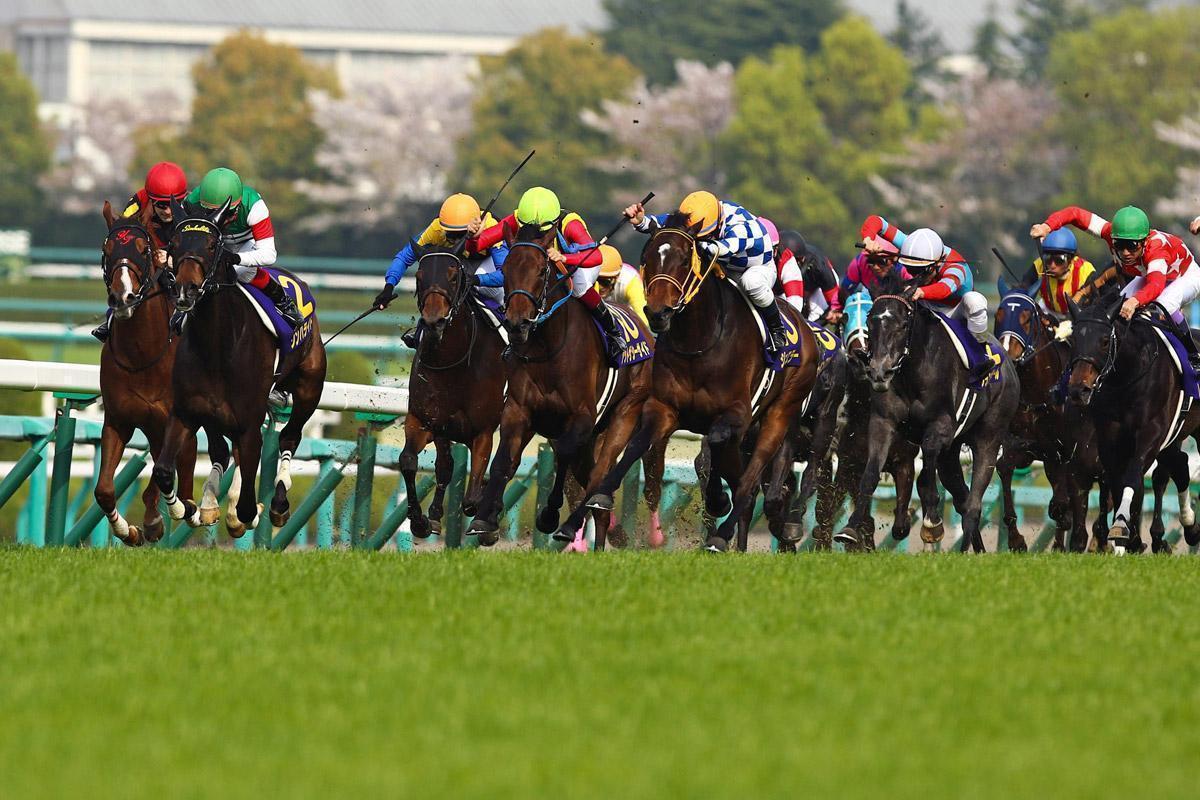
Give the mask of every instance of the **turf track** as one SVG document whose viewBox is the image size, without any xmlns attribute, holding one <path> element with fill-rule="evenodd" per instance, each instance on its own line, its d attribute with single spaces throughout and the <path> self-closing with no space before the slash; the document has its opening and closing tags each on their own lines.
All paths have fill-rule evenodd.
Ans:
<svg viewBox="0 0 1200 800">
<path fill-rule="evenodd" d="M 0 558 L 0 797 L 543 797 L 782 796 L 851 797 L 1194 797 L 1198 784 L 1200 559 L 1155 557 L 803 555 L 799 557 L 626 553 L 573 558 L 526 552 L 425 555 L 314 553 L 276 555 L 221 552 L 3 551 Z"/>
</svg>

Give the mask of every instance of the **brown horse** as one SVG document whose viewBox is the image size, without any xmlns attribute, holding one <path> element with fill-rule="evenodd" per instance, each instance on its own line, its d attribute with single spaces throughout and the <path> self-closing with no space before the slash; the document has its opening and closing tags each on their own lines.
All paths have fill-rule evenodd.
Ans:
<svg viewBox="0 0 1200 800">
<path fill-rule="evenodd" d="M 545 534 L 557 530 L 567 471 L 571 470 L 589 496 L 600 477 L 606 473 L 627 443 L 649 390 L 651 360 L 610 371 L 601 335 L 584 305 L 570 298 L 568 276 L 560 273 L 547 253 L 555 240 L 555 229 L 542 233 L 532 226 L 522 226 L 505 262 L 505 324 L 514 345 L 508 391 L 500 423 L 500 441 L 471 531 L 480 535 L 480 544 L 492 545 L 497 539 L 502 494 L 533 434 L 538 433 L 551 441 L 555 455 L 555 480 L 545 507 L 537 514 L 536 527 Z M 584 513 L 582 505 L 555 536 L 568 542 L 582 526 Z M 604 549 L 609 514 L 597 514 L 596 549 Z"/>
<path fill-rule="evenodd" d="M 405 443 L 399 462 L 409 498 L 417 498 L 416 475 L 419 455 L 432 438 L 436 448 L 436 488 L 427 519 L 415 500 L 409 504 L 408 518 L 413 535 L 422 538 L 440 532 L 445 491 L 453 476 L 452 441 L 471 446 L 470 479 L 462 507 L 465 515 L 473 515 L 483 493 L 483 477 L 503 408 L 506 369 L 502 357 L 505 343 L 486 315 L 471 298 L 470 269 L 451 248 L 428 248 L 417 260 L 417 305 L 427 328 L 411 367 L 409 410 L 404 422 Z"/>
<path fill-rule="evenodd" d="M 101 465 L 94 494 L 99 507 L 107 515 L 112 533 L 125 544 L 134 546 L 160 539 L 165 528 L 158 507 L 159 490 L 152 480 L 141 495 L 146 508 L 142 528 L 129 524 L 117 510 L 113 476 L 135 428 L 143 430 L 156 463 L 159 458 L 172 407 L 171 379 L 177 342 L 168 334 L 168 320 L 173 308 L 165 291 L 156 287 L 163 273 L 158 267 L 161 255 L 150 229 L 150 208 L 143 209 L 139 217 L 117 217 L 106 200 L 102 211 L 109 230 L 102 247 L 102 268 L 112 315 L 111 332 L 101 352 L 100 382 L 104 411 L 104 422 L 101 439 Z M 191 502 L 191 486 L 196 456 L 196 444 L 194 435 L 182 443 L 177 464 L 185 502 Z"/>
<path fill-rule="evenodd" d="M 724 523 L 706 540 L 707 549 L 725 551 L 736 526 L 739 530 L 739 547 L 744 549 L 749 514 L 764 468 L 786 447 L 785 460 L 790 457 L 789 434 L 815 381 L 819 357 L 812 331 L 787 303 L 780 310 L 791 323 L 800 344 L 798 355 L 780 373 L 768 374 L 761 350 L 763 340 L 753 313 L 741 293 L 731 282 L 720 278 L 714 261 L 703 267 L 695 239 L 699 226 L 688 227 L 677 213 L 649 238 L 642 256 L 646 280 L 647 310 L 651 328 L 658 336 L 650 396 L 644 404 L 636 432 L 616 467 L 605 476 L 589 501 L 591 508 L 612 508 L 612 496 L 627 471 L 654 444 L 681 427 L 708 436 L 715 478 L 723 479 L 733 492 L 732 510 L 718 479 L 706 481 L 705 502 L 707 512 L 717 518 L 729 512 Z M 787 481 L 777 481 L 767 489 L 765 507 L 769 520 L 786 512 L 789 498 Z M 750 460 L 743 465 L 742 440 L 755 422 L 760 428 Z"/>
<path fill-rule="evenodd" d="M 230 457 L 224 437 L 232 439 L 238 450 L 240 469 L 229 497 L 237 496 L 236 511 L 227 518 L 231 535 L 237 537 L 257 525 L 260 510 L 254 485 L 262 447 L 262 426 L 266 417 L 271 384 L 293 396 L 291 416 L 279 434 L 279 467 L 270 510 L 272 524 L 282 526 L 289 517 L 290 460 L 300 440 L 303 428 L 317 407 L 325 380 L 326 358 L 314 315 L 311 334 L 274 368 L 278 346 L 272 334 L 266 331 L 251 302 L 239 288 L 231 263 L 222 248 L 220 223 L 229 204 L 204 217 L 195 209 L 177 223 L 169 245 L 176 273 L 174 325 L 182 328 L 173 378 L 174 409 L 161 460 L 155 463 L 154 478 L 169 504 L 173 518 L 183 518 L 186 505 L 176 500 L 172 483 L 174 461 L 187 438 L 203 425 L 208 432 L 213 471 L 206 484 L 199 520 L 206 525 L 217 520 L 215 490 Z M 284 276 L 299 294 L 303 285 L 293 276 Z"/>
</svg>

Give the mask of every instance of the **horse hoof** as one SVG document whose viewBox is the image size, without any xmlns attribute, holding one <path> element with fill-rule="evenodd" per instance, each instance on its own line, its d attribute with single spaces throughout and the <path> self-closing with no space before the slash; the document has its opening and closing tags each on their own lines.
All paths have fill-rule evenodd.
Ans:
<svg viewBox="0 0 1200 800">
<path fill-rule="evenodd" d="M 499 535 L 498 530 L 480 532 L 477 536 L 478 543 L 482 547 L 493 547 L 499 540 Z"/>
<path fill-rule="evenodd" d="M 246 527 L 234 518 L 227 517 L 226 522 L 226 526 L 229 536 L 234 539 L 239 539 L 246 533 Z"/>
<path fill-rule="evenodd" d="M 732 512 L 733 506 L 732 501 L 726 493 L 722 492 L 716 506 L 711 508 L 706 505 L 706 512 L 715 519 L 719 519 L 727 516 Z"/>
<path fill-rule="evenodd" d="M 270 512 L 270 517 L 273 528 L 281 528 L 286 524 L 290 518 L 291 514 L 290 508 L 278 513 L 272 508 Z"/>
<path fill-rule="evenodd" d="M 1183 536 L 1186 544 L 1190 547 L 1194 547 L 1200 544 L 1200 521 L 1190 526 L 1183 527 Z"/>
<path fill-rule="evenodd" d="M 848 550 L 858 549 L 862 544 L 858 532 L 851 528 L 844 528 L 833 536 L 833 541 L 840 543 Z"/>
<path fill-rule="evenodd" d="M 566 543 L 574 542 L 576 535 L 576 531 L 564 525 L 564 526 L 553 531 L 551 537 L 554 541 Z"/>
<path fill-rule="evenodd" d="M 117 535 L 117 537 L 125 545 L 129 547 L 140 547 L 146 542 L 139 528 L 133 525 L 129 525 L 127 534 L 123 537 Z"/>
<path fill-rule="evenodd" d="M 617 549 L 625 549 L 629 543 L 629 537 L 622 526 L 617 526 L 610 528 L 607 534 L 607 542 Z"/>
<path fill-rule="evenodd" d="M 559 524 L 559 510 L 551 508 L 547 506 L 540 511 L 536 518 L 536 526 L 539 531 L 543 533 L 550 533 L 555 531 Z M 564 541 L 571 541 L 569 539 Z"/>
<path fill-rule="evenodd" d="M 440 519 L 429 519 L 429 529 L 430 535 L 440 536 L 442 533 L 442 523 Z"/>
<path fill-rule="evenodd" d="M 1122 525 L 1115 525 L 1109 528 L 1107 536 L 1108 541 L 1114 545 L 1120 544 L 1123 548 L 1130 539 L 1128 529 Z"/>
<path fill-rule="evenodd" d="M 931 526 L 922 525 L 921 534 L 922 542 L 926 544 L 933 544 L 941 542 L 944 537 L 944 522 L 940 521 Z"/>
<path fill-rule="evenodd" d="M 1164 554 L 1169 555 L 1173 553 L 1173 548 L 1170 542 L 1169 542 L 1164 539 L 1158 539 L 1152 543 L 1152 552 L 1156 554 Z"/>
<path fill-rule="evenodd" d="M 788 522 L 783 525 L 781 533 L 778 539 L 780 545 L 785 544 L 790 544 L 794 545 L 803 539 L 804 533 L 803 523 Z"/>
<path fill-rule="evenodd" d="M 708 537 L 703 548 L 706 552 L 715 553 L 722 553 L 727 551 L 729 542 L 720 536 L 713 535 Z"/>
<path fill-rule="evenodd" d="M 462 514 L 466 517 L 474 517 L 477 510 L 477 503 L 470 503 L 464 502 L 461 508 Z"/>
<path fill-rule="evenodd" d="M 198 515 L 199 521 L 201 526 L 207 526 L 212 525 L 218 522 L 220 515 L 220 510 L 219 506 L 207 507 L 203 507 L 199 509 Z"/>
<path fill-rule="evenodd" d="M 781 554 L 790 553 L 797 553 L 797 548 L 795 541 L 788 541 L 780 540 L 777 545 L 776 552 Z"/>
<path fill-rule="evenodd" d="M 144 542 L 153 543 L 160 541 L 164 533 L 164 524 L 162 518 L 158 518 L 145 522 L 143 531 L 139 532 L 140 540 L 138 546 Z M 132 526 L 130 528 L 131 536 L 137 529 Z"/>
<path fill-rule="evenodd" d="M 1023 537 L 1018 536 L 1014 539 L 1010 539 L 1009 544 L 1009 548 L 1010 552 L 1019 553 L 1024 553 L 1028 551 L 1027 543 Z"/>
<path fill-rule="evenodd" d="M 485 537 L 493 536 L 497 534 L 498 530 L 498 525 L 482 518 L 476 518 L 469 527 L 468 531 L 468 535 L 479 535 L 481 544 L 485 541 Z M 415 522 L 414 521 L 413 534 L 417 535 Z M 429 535 L 428 531 L 419 538 L 424 538 Z"/>
</svg>

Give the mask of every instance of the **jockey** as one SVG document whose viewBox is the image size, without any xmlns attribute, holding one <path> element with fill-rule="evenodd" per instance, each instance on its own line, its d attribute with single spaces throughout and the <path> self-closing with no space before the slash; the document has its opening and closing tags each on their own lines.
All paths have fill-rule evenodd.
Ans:
<svg viewBox="0 0 1200 800">
<path fill-rule="evenodd" d="M 219 167 L 209 171 L 198 186 L 187 195 L 187 203 L 211 210 L 219 208 L 228 201 L 230 205 L 223 220 L 217 222 L 223 226 L 223 240 L 226 257 L 230 259 L 238 282 L 255 286 L 265 294 L 294 329 L 304 322 L 294 299 L 263 267 L 273 266 L 277 257 L 273 227 L 265 201 L 255 189 L 244 184 L 238 174 L 229 168 Z"/>
<path fill-rule="evenodd" d="M 802 259 L 802 271 L 805 288 L 808 294 L 808 320 L 817 321 L 824 317 L 829 324 L 836 324 L 841 320 L 842 310 L 839 295 L 839 277 L 830 259 L 816 246 L 805 243 L 806 254 Z"/>
<path fill-rule="evenodd" d="M 1060 228 L 1046 236 L 1041 245 L 1041 256 L 1035 260 L 1016 288 L 1036 296 L 1039 307 L 1053 315 L 1064 316 L 1068 314 L 1067 299 L 1075 295 L 1087 282 L 1095 272 L 1093 264 L 1077 254 L 1077 241 L 1075 236 L 1068 228 Z"/>
<path fill-rule="evenodd" d="M 838 288 L 840 306 L 844 304 L 849 296 L 864 287 L 870 290 L 880 288 L 889 276 L 904 281 L 911 281 L 912 277 L 904 266 L 898 263 L 899 249 L 894 243 L 877 235 L 874 240 L 878 248 L 876 252 L 862 251 L 849 263 Z"/>
<path fill-rule="evenodd" d="M 395 298 L 395 286 L 417 259 L 417 253 L 422 247 L 453 247 L 464 241 L 463 256 L 477 265 L 468 279 L 477 292 L 499 302 L 503 300 L 503 273 L 500 269 L 509 251 L 503 240 L 480 252 L 470 247 L 470 240 L 484 228 L 496 224 L 490 213 L 482 220 L 480 207 L 474 197 L 456 192 L 444 200 L 438 215 L 416 239 L 410 239 L 394 257 L 385 277 L 385 285 L 373 302 L 375 308 L 382 310 Z M 418 317 L 417 326 L 401 336 L 407 347 L 416 349 L 425 328 L 424 320 Z"/>
<path fill-rule="evenodd" d="M 777 278 L 774 288 L 774 292 L 777 298 L 786 300 L 803 317 L 804 311 L 804 290 L 803 275 L 796 256 L 789 248 L 782 246 L 778 229 L 772 221 L 764 217 L 759 217 L 758 220 L 766 230 L 773 246 L 772 252 L 777 271 Z"/>
<path fill-rule="evenodd" d="M 611 245 L 604 244 L 599 247 L 602 255 L 602 262 L 596 287 L 601 296 L 607 301 L 626 303 L 641 320 L 649 324 L 644 310 L 646 304 L 643 280 L 639 271 L 634 267 L 624 262 L 618 250 Z"/>
<path fill-rule="evenodd" d="M 988 342 L 989 328 L 986 298 L 980 293 L 972 290 L 973 280 L 971 269 L 962 255 L 946 245 L 935 231 L 924 227 L 907 235 L 876 215 L 867 218 L 860 230 L 867 253 L 878 253 L 883 249 L 875 242 L 878 236 L 900 247 L 899 261 L 915 279 L 918 285 L 909 289 L 907 295 L 913 301 L 923 300 L 942 309 L 950 318 L 965 319 L 972 336 L 980 343 Z M 992 363 L 984 361 L 975 368 L 983 374 L 973 377 L 981 377 L 993 368 Z"/>
<path fill-rule="evenodd" d="M 523 226 L 534 226 L 543 233 L 555 229 L 557 245 L 548 249 L 547 256 L 560 271 L 570 276 L 572 296 L 581 301 L 604 330 L 608 355 L 611 361 L 618 360 L 626 345 L 620 326 L 594 285 L 600 272 L 602 256 L 579 213 L 563 211 L 557 194 L 541 186 L 528 189 L 521 197 L 515 212 L 482 231 L 467 243 L 468 248 L 478 251 L 489 248 L 506 239 L 515 239 Z"/>
<path fill-rule="evenodd" d="M 163 266 L 167 260 L 165 245 L 170 237 L 170 226 L 174 219 L 174 205 L 182 202 L 187 192 L 187 180 L 183 169 L 173 162 L 159 162 L 150 168 L 146 176 L 144 186 L 130 198 L 123 213 L 123 217 L 137 217 L 148 204 L 153 208 L 149 232 L 157 247 L 157 266 Z M 106 341 L 110 331 L 110 319 L 107 315 L 105 321 L 90 333 L 101 342 Z M 170 273 L 163 271 L 159 280 L 170 281 Z"/>
<path fill-rule="evenodd" d="M 689 227 L 696 229 L 696 245 L 703 258 L 718 259 L 727 273 L 735 280 L 742 291 L 759 310 L 769 331 L 768 346 L 777 353 L 788 346 L 786 333 L 773 290 L 777 275 L 773 257 L 773 245 L 767 231 L 755 216 L 739 205 L 719 199 L 708 191 L 695 191 L 683 199 L 679 209 Z M 647 216 L 641 204 L 637 203 L 625 209 L 624 214 L 640 232 L 651 233 L 665 225 L 668 215 Z"/>
<path fill-rule="evenodd" d="M 1120 308 L 1121 318 L 1129 320 L 1140 306 L 1156 302 L 1171 320 L 1177 336 L 1186 348 L 1192 367 L 1200 372 L 1200 356 L 1187 323 L 1177 313 L 1200 294 L 1200 268 L 1196 267 L 1190 250 L 1178 236 L 1152 229 L 1146 213 L 1137 207 L 1127 206 L 1117 211 L 1111 222 L 1087 210 L 1077 207 L 1068 207 L 1050 215 L 1045 222 L 1033 225 L 1029 234 L 1035 238 L 1044 238 L 1069 224 L 1103 239 L 1114 253 L 1122 272 L 1133 279 L 1122 289 L 1122 296 L 1126 298 Z"/>
</svg>

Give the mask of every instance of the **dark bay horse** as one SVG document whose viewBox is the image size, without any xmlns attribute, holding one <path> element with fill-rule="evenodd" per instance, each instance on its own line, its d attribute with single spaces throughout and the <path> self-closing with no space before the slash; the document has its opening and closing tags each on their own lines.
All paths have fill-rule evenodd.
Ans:
<svg viewBox="0 0 1200 800">
<path fill-rule="evenodd" d="M 480 534 L 480 544 L 491 545 L 497 540 L 503 492 L 515 471 L 521 454 L 536 432 L 551 441 L 555 455 L 555 478 L 546 506 L 537 513 L 537 529 L 568 542 L 583 525 L 585 510 L 582 505 L 559 530 L 559 513 L 564 499 L 564 483 L 569 469 L 589 496 L 600 476 L 605 475 L 627 443 L 649 389 L 651 359 L 610 372 L 601 335 L 584 305 L 570 298 L 569 283 L 550 259 L 547 251 L 555 242 L 555 229 L 542 233 L 532 226 L 522 226 L 504 264 L 505 282 L 505 321 L 513 346 L 508 388 L 500 423 L 500 440 L 470 533 Z M 604 549 L 609 514 L 597 514 L 596 549 Z"/>
<path fill-rule="evenodd" d="M 318 405 L 325 379 L 326 357 L 314 315 L 311 335 L 275 368 L 277 341 L 265 328 L 250 299 L 244 295 L 222 247 L 220 223 L 229 204 L 205 216 L 190 208 L 190 217 L 177 222 L 169 247 L 176 275 L 174 323 L 182 327 L 173 377 L 174 408 L 161 459 L 155 463 L 154 478 L 171 507 L 173 519 L 186 510 L 175 498 L 172 484 L 174 461 L 187 437 L 202 425 L 208 432 L 213 472 L 206 483 L 201 522 L 216 522 L 215 489 L 230 459 L 226 436 L 237 446 L 240 469 L 229 497 L 237 496 L 236 511 L 226 519 L 235 538 L 257 524 L 259 512 L 255 479 L 261 456 L 263 424 L 267 417 L 268 395 L 273 384 L 293 397 L 291 416 L 279 434 L 279 466 L 270 511 L 273 525 L 284 525 L 291 513 L 286 491 L 290 488 L 290 462 L 304 427 Z M 298 292 L 300 279 L 287 276 Z"/>
<path fill-rule="evenodd" d="M 483 493 L 483 476 L 492 448 L 493 436 L 500 422 L 506 379 L 506 368 L 501 356 L 506 342 L 471 297 L 471 268 L 450 248 L 433 247 L 424 251 L 418 258 L 416 277 L 418 309 L 427 327 L 411 366 L 409 408 L 404 424 L 405 442 L 399 462 L 409 498 L 417 498 L 416 475 L 419 454 L 432 439 L 437 450 L 435 493 L 426 519 L 418 502 L 410 502 L 408 516 L 413 535 L 422 538 L 440 532 L 445 490 L 453 477 L 452 441 L 468 445 L 471 450 L 470 479 L 462 507 L 465 515 L 473 515 Z"/>
<path fill-rule="evenodd" d="M 1004 504 L 1004 520 L 1010 551 L 1024 551 L 1027 545 L 1018 530 L 1011 483 L 1015 469 L 1030 466 L 1034 460 L 1041 461 L 1053 494 L 1047 513 L 1055 521 L 1054 550 L 1065 551 L 1064 531 L 1071 527 L 1070 550 L 1083 553 L 1088 543 L 1086 523 L 1087 497 L 1094 482 L 1101 482 L 1101 526 L 1107 514 L 1108 494 L 1104 488 L 1091 418 L 1056 394 L 1070 359 L 1070 344 L 1055 338 L 1056 321 L 1040 309 L 1036 302 L 1023 292 L 1010 292 L 1003 297 L 995 314 L 994 332 L 1016 368 L 1021 387 L 1020 402 L 1003 445 L 1003 453 L 997 465 Z"/>
<path fill-rule="evenodd" d="M 697 226 L 689 228 L 677 213 L 650 237 L 642 253 L 650 327 L 658 334 L 650 396 L 643 407 L 636 432 L 617 465 L 604 478 L 589 501 L 591 507 L 612 508 L 612 496 L 626 473 L 649 448 L 681 427 L 706 436 L 712 452 L 713 479 L 706 482 L 705 509 L 712 517 L 729 516 L 704 544 L 710 551 L 725 551 L 737 527 L 740 547 L 744 547 L 748 517 L 764 470 L 775 458 L 790 471 L 791 451 L 789 439 L 803 403 L 814 385 L 819 357 L 812 331 L 787 303 L 780 308 L 798 336 L 799 352 L 779 373 L 770 373 L 764 361 L 758 323 L 739 289 L 720 276 L 714 262 L 702 265 L 696 242 Z M 769 520 L 787 512 L 790 481 L 776 481 L 767 488 L 764 507 Z M 751 459 L 743 465 L 742 441 L 755 423 L 759 429 Z M 722 479 L 733 492 L 732 510 L 721 484 Z"/>
<path fill-rule="evenodd" d="M 845 401 L 840 411 L 836 444 L 837 473 L 830 479 L 831 465 L 827 466 L 820 478 L 814 539 L 817 549 L 830 549 L 833 541 L 833 528 L 845 498 L 857 490 L 869 456 L 869 439 L 866 422 L 870 419 L 873 393 L 865 372 L 869 357 L 869 332 L 867 322 L 873 300 L 866 289 L 849 297 L 846 305 L 843 337 L 849 363 Z M 915 472 L 915 458 L 919 451 L 916 445 L 898 438 L 890 448 L 882 469 L 894 477 L 896 500 L 891 536 L 896 541 L 904 540 L 910 533 L 910 508 Z M 868 515 L 859 529 L 862 547 L 869 551 L 875 549 L 875 521 Z"/>
<path fill-rule="evenodd" d="M 151 210 L 148 205 L 138 217 L 116 217 L 107 201 L 102 211 L 109 230 L 102 246 L 102 268 L 112 315 L 111 331 L 100 355 L 100 383 L 104 409 L 104 422 L 101 439 L 101 465 L 94 494 L 99 507 L 107 515 L 112 533 L 125 544 L 134 546 L 160 539 L 165 528 L 158 507 L 159 490 L 152 480 L 141 495 L 146 508 L 142 528 L 128 524 L 117 509 L 113 480 L 125 447 L 136 428 L 146 435 L 154 460 L 158 462 L 171 413 L 172 401 L 171 379 L 177 342 L 168 333 L 168 320 L 173 309 L 168 294 L 157 286 L 162 273 L 157 266 L 160 252 L 149 227 Z M 183 499 L 190 504 L 197 443 L 192 435 L 181 444 L 177 463 Z"/>
<path fill-rule="evenodd" d="M 962 550 L 984 551 L 980 528 L 983 497 L 994 471 L 1001 443 L 1018 404 L 1020 388 L 1013 365 L 1006 359 L 1000 364 L 1000 377 L 975 390 L 968 389 L 969 373 L 929 307 L 894 293 L 876 297 L 868 321 L 871 350 L 865 371 L 874 392 L 868 429 L 869 455 L 855 498 L 855 507 L 848 524 L 835 538 L 850 547 L 860 546 L 860 528 L 869 517 L 871 497 L 879 481 L 880 473 L 894 443 L 901 438 L 919 446 L 924 462 L 917 484 L 922 503 L 925 538 L 939 539 L 943 527 L 938 477 L 949 491 L 963 522 Z M 969 489 L 964 480 L 958 452 L 965 443 L 973 452 L 972 474 Z"/>
<path fill-rule="evenodd" d="M 1129 323 L 1118 319 L 1121 298 L 1108 297 L 1085 308 L 1069 303 L 1074 332 L 1071 352 L 1070 399 L 1087 409 L 1094 423 L 1099 457 L 1115 508 L 1115 518 L 1105 537 L 1115 546 L 1137 551 L 1143 548 L 1140 529 L 1145 474 L 1157 459 L 1165 469 L 1155 479 L 1156 515 L 1161 517 L 1161 496 L 1168 475 L 1176 479 L 1185 534 L 1189 546 L 1200 541 L 1200 527 L 1196 523 L 1187 481 L 1186 461 L 1181 461 L 1180 441 L 1200 430 L 1200 403 L 1187 408 L 1182 382 L 1167 349 L 1155 331 L 1156 323 L 1149 314 L 1161 310 L 1152 303 L 1150 312 L 1141 309 Z M 1151 527 L 1153 552 L 1169 552 L 1161 522 Z"/>
</svg>

